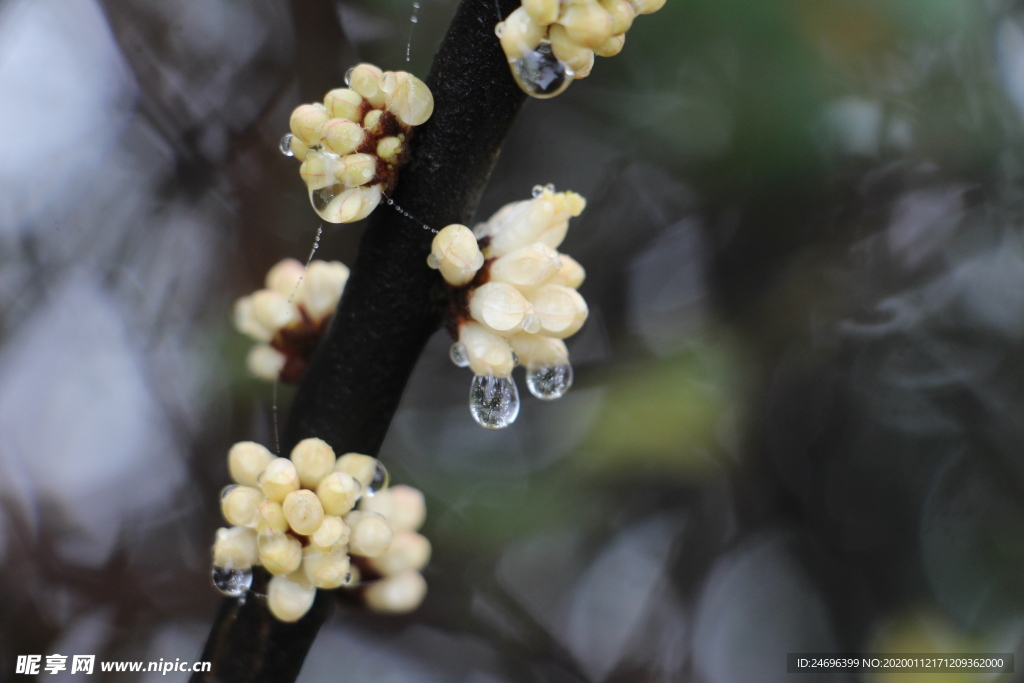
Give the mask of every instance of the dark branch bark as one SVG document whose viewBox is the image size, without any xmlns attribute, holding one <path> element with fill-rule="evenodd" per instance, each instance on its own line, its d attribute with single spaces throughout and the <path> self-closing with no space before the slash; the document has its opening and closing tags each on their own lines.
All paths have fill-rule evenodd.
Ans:
<svg viewBox="0 0 1024 683">
<path fill-rule="evenodd" d="M 324 439 L 338 452 L 377 454 L 420 353 L 440 324 L 443 301 L 439 276 L 425 265 L 433 234 L 384 204 L 372 216 L 333 323 L 297 393 L 282 442 L 282 452 L 288 452 L 296 442 L 311 435 Z M 515 84 L 493 31 L 499 6 L 503 17 L 518 6 L 519 0 L 463 0 L 439 49 L 426 81 L 435 96 L 435 110 L 430 120 L 419 128 L 411 143 L 413 162 L 404 170 L 392 199 L 408 212 L 437 229 L 452 223 L 469 223 L 503 142 L 525 97 Z M 295 624 L 283 624 L 270 617 L 263 601 L 251 595 L 246 602 L 224 601 L 201 657 L 214 663 L 211 673 L 194 675 L 193 681 L 255 682 L 280 683 L 294 680 L 319 629 L 333 611 L 331 594 L 321 591 L 311 612 Z"/>
</svg>

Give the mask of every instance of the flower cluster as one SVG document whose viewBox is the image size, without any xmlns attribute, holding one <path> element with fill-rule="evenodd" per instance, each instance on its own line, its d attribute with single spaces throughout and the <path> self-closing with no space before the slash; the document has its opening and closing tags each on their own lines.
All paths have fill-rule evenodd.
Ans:
<svg viewBox="0 0 1024 683">
<path fill-rule="evenodd" d="M 262 565 L 273 577 L 268 584 L 267 603 L 272 614 L 281 621 L 292 622 L 301 618 L 312 606 L 317 589 L 358 588 L 367 605 L 374 611 L 400 613 L 414 610 L 424 599 L 427 585 L 419 571 L 428 563 L 432 545 L 418 532 L 427 514 L 422 493 L 406 485 L 387 489 L 388 475 L 382 464 L 370 456 L 350 452 L 337 459 L 331 447 L 320 439 L 308 438 L 296 445 L 288 459 L 274 457 L 264 446 L 251 442 L 236 443 L 229 451 L 228 462 L 231 476 L 236 483 L 222 491 L 221 511 L 232 527 L 218 529 L 213 550 L 213 583 L 225 594 L 238 597 L 251 587 L 253 566 Z"/>
<path fill-rule="evenodd" d="M 349 270 L 342 262 L 311 261 L 307 267 L 291 258 L 281 261 L 271 268 L 266 277 L 265 288 L 237 300 L 234 309 L 234 325 L 241 332 L 261 343 L 253 347 L 247 358 L 248 369 L 258 378 L 295 383 L 301 378 L 316 347 L 327 327 L 340 299 L 349 275 Z"/>
<path fill-rule="evenodd" d="M 331 223 L 349 223 L 366 217 L 380 202 L 382 195 L 394 189 L 399 168 L 407 162 L 409 138 L 414 128 L 428 120 L 435 104 L 430 90 L 421 80 L 404 71 L 384 72 L 371 64 L 359 64 L 346 74 L 347 88 L 331 90 L 322 103 L 304 104 L 295 109 L 290 120 L 291 133 L 281 141 L 282 152 L 301 160 L 300 175 L 307 185 L 312 206 L 320 217 Z"/>
<path fill-rule="evenodd" d="M 567 232 L 569 219 L 582 213 L 586 201 L 574 192 L 557 192 L 550 186 L 535 186 L 532 199 L 510 203 L 472 231 L 462 225 L 448 225 L 434 239 L 427 265 L 440 271 L 450 289 L 449 330 L 457 341 L 451 348 L 451 360 L 460 367 L 470 367 L 475 374 L 470 393 L 471 414 L 482 426 L 493 429 L 505 427 L 515 420 L 519 409 L 518 390 L 510 375 L 515 364 L 525 365 L 528 388 L 533 395 L 546 401 L 561 397 L 572 383 L 573 374 L 564 340 L 578 331 L 588 317 L 587 303 L 577 291 L 586 274 L 578 262 L 557 251 Z"/>
<path fill-rule="evenodd" d="M 664 5 L 665 0 L 523 0 L 522 5 L 496 26 L 496 31 L 517 82 L 523 90 L 533 97 L 546 98 L 559 94 L 575 79 L 582 79 L 589 75 L 596 55 L 605 57 L 617 55 L 623 48 L 625 37 L 636 15 L 654 13 Z"/>
</svg>

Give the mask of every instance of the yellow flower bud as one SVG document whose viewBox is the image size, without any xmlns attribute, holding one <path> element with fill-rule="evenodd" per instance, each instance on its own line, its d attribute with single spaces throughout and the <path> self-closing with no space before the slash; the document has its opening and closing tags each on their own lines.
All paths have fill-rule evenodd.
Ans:
<svg viewBox="0 0 1024 683">
<path fill-rule="evenodd" d="M 260 444 L 250 441 L 235 443 L 228 452 L 228 463 L 230 475 L 235 482 L 247 486 L 257 486 L 257 477 L 275 457 L 270 451 Z"/>
<path fill-rule="evenodd" d="M 344 156 L 339 162 L 335 171 L 335 177 L 348 187 L 356 187 L 364 185 L 373 179 L 377 171 L 377 160 L 373 155 L 360 153 Z"/>
<path fill-rule="evenodd" d="M 359 510 L 376 513 L 384 517 L 394 532 L 398 533 L 418 530 L 422 525 L 426 516 L 426 506 L 423 493 L 413 487 L 405 485 L 396 485 L 378 493 L 374 496 L 363 498 L 359 504 Z"/>
<path fill-rule="evenodd" d="M 262 564 L 269 573 L 277 575 L 288 574 L 298 569 L 302 560 L 302 546 L 298 540 L 287 534 L 270 533 L 258 535 L 259 556 Z"/>
<path fill-rule="evenodd" d="M 331 118 L 346 119 L 350 121 L 358 121 L 363 101 L 362 97 L 358 93 L 348 88 L 330 90 L 325 97 L 324 102 L 326 110 Z"/>
<path fill-rule="evenodd" d="M 349 512 L 354 506 L 362 491 L 360 483 L 349 473 L 341 471 L 335 471 L 324 478 L 317 487 L 317 495 L 320 499 L 324 509 L 328 515 L 343 515 Z"/>
<path fill-rule="evenodd" d="M 296 622 L 309 611 L 315 599 L 316 593 L 316 588 L 308 583 L 303 575 L 302 577 L 294 576 L 276 576 L 269 581 L 267 601 L 270 612 L 279 620 L 285 622 Z"/>
<path fill-rule="evenodd" d="M 335 460 L 333 449 L 323 440 L 316 438 L 308 438 L 299 442 L 293 449 L 290 455 L 290 460 L 294 463 L 301 486 L 310 489 L 315 488 L 325 476 L 333 471 Z"/>
<path fill-rule="evenodd" d="M 231 528 L 222 528 L 218 529 L 213 550 L 213 564 L 217 567 L 236 569 L 247 569 L 259 563 L 259 553 L 257 542 L 256 532 L 248 528 L 235 526 Z"/>
<path fill-rule="evenodd" d="M 268 464 L 259 479 L 260 488 L 269 500 L 282 503 L 288 494 L 299 489 L 299 481 L 295 466 L 291 461 L 285 458 L 276 458 Z"/>
<path fill-rule="evenodd" d="M 484 263 L 484 257 L 478 246 L 476 238 L 467 226 L 454 224 L 441 229 L 433 240 L 431 253 L 427 263 L 433 268 L 438 268 L 446 281 L 455 286 L 461 286 L 470 282 Z"/>
<path fill-rule="evenodd" d="M 221 509 L 224 517 L 231 525 L 248 527 L 256 525 L 257 507 L 263 499 L 262 493 L 257 489 L 246 486 L 233 486 L 228 488 L 222 496 L 221 503 Z"/>
<path fill-rule="evenodd" d="M 324 123 L 320 130 L 321 139 L 328 149 L 337 154 L 344 155 L 352 153 L 362 145 L 366 137 L 366 133 L 360 124 L 347 119 L 333 118 Z"/>
<path fill-rule="evenodd" d="M 287 494 L 282 506 L 285 516 L 290 526 L 298 535 L 311 535 L 320 527 L 324 518 L 324 508 L 316 494 L 309 490 L 301 489 Z"/>
<path fill-rule="evenodd" d="M 290 119 L 290 129 L 294 136 L 309 145 L 318 143 L 320 126 L 330 118 L 325 108 L 314 104 L 304 104 L 296 108 L 293 112 Z"/>
<path fill-rule="evenodd" d="M 516 61 L 531 53 L 537 48 L 544 36 L 545 31 L 544 27 L 534 21 L 523 6 L 515 10 L 502 22 L 498 24 L 497 30 L 502 47 L 509 61 Z"/>
<path fill-rule="evenodd" d="M 364 594 L 367 606 L 374 611 L 386 613 L 406 613 L 415 610 L 422 602 L 426 594 L 427 588 L 426 583 L 422 576 L 417 571 L 408 571 L 391 577 L 387 577 L 368 586 Z"/>
</svg>

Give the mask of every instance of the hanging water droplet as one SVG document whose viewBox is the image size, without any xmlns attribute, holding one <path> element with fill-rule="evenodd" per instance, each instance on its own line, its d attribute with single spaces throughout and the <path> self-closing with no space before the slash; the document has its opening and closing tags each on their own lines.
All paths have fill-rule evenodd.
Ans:
<svg viewBox="0 0 1024 683">
<path fill-rule="evenodd" d="M 281 139 L 279 145 L 279 149 L 284 156 L 293 157 L 294 153 L 291 148 L 291 146 L 293 135 L 289 133 L 284 135 Z"/>
<path fill-rule="evenodd" d="M 350 87 L 351 86 L 352 76 L 355 70 L 355 67 L 350 67 L 346 72 L 344 78 L 345 86 Z"/>
<path fill-rule="evenodd" d="M 520 403 L 517 387 L 512 377 L 493 377 L 475 376 L 471 385 L 469 401 L 471 414 L 476 421 L 482 426 L 489 429 L 501 429 L 513 423 L 518 415 Z"/>
<path fill-rule="evenodd" d="M 500 39 L 504 32 L 505 26 L 505 22 L 498 22 L 495 27 L 495 35 Z"/>
<path fill-rule="evenodd" d="M 458 367 L 467 367 L 470 365 L 470 361 L 467 350 L 464 344 L 460 342 L 452 344 L 449 351 L 449 356 L 452 363 Z"/>
<path fill-rule="evenodd" d="M 418 17 L 414 15 L 411 18 L 411 23 L 418 23 Z"/>
<path fill-rule="evenodd" d="M 389 196 L 386 200 L 386 202 L 389 206 L 394 205 L 394 201 Z"/>
<path fill-rule="evenodd" d="M 435 270 L 440 268 L 440 263 L 439 261 L 432 252 L 427 258 L 427 263 L 430 268 Z"/>
<path fill-rule="evenodd" d="M 543 195 L 544 191 L 544 187 L 540 185 L 535 185 L 532 189 L 532 198 L 538 198 Z"/>
<path fill-rule="evenodd" d="M 335 223 L 338 219 L 332 219 L 327 212 L 328 207 L 333 200 L 349 188 L 340 183 L 309 191 L 310 201 L 312 206 L 318 215 L 323 219 Z"/>
<path fill-rule="evenodd" d="M 377 460 L 373 476 L 365 489 L 365 495 L 372 497 L 377 493 L 388 488 L 390 479 L 388 471 L 384 464 Z"/>
<path fill-rule="evenodd" d="M 213 566 L 211 575 L 213 583 L 216 589 L 223 594 L 229 597 L 240 597 L 249 589 L 252 583 L 253 576 L 251 568 L 243 569 L 238 569 Z"/>
<path fill-rule="evenodd" d="M 556 188 L 554 184 L 553 183 L 549 183 L 544 186 L 545 190 L 550 193 L 554 193 L 556 192 Z"/>
<path fill-rule="evenodd" d="M 573 80 L 574 72 L 564 63 L 559 61 L 554 55 L 549 42 L 542 42 L 536 49 L 524 57 L 510 63 L 512 73 L 517 83 L 523 91 L 534 98 L 545 99 L 553 97 L 564 91 Z"/>
<path fill-rule="evenodd" d="M 543 400 L 553 400 L 562 397 L 571 386 L 573 381 L 573 369 L 569 363 L 560 365 L 535 368 L 529 368 L 526 373 L 526 380 L 529 391 L 536 397 Z"/>
</svg>

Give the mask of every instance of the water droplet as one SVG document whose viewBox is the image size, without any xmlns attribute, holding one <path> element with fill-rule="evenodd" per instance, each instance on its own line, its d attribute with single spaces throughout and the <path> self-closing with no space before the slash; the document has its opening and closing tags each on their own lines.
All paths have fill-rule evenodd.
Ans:
<svg viewBox="0 0 1024 683">
<path fill-rule="evenodd" d="M 549 183 L 544 186 L 545 190 L 550 193 L 554 193 L 556 192 L 556 188 L 554 184 L 553 183 Z"/>
<path fill-rule="evenodd" d="M 347 586 L 352 584 L 353 580 L 353 574 L 352 572 L 348 572 L 345 576 L 342 584 Z"/>
<path fill-rule="evenodd" d="M 505 26 L 505 22 L 498 22 L 495 27 L 495 32 L 496 36 L 500 39 L 504 32 Z"/>
<path fill-rule="evenodd" d="M 372 497 L 377 493 L 388 488 L 390 479 L 388 471 L 384 465 L 378 460 L 376 463 L 375 470 L 372 478 L 365 490 L 365 495 Z"/>
<path fill-rule="evenodd" d="M 220 500 L 224 501 L 223 500 L 235 489 L 239 487 L 236 485 L 229 485 L 224 487 L 221 491 L 220 496 Z"/>
<path fill-rule="evenodd" d="M 432 252 L 427 258 L 427 262 L 428 266 L 432 269 L 439 269 L 440 265 L 439 261 Z"/>
<path fill-rule="evenodd" d="M 539 198 L 544 192 L 544 187 L 540 185 L 535 185 L 532 189 L 532 198 Z"/>
<path fill-rule="evenodd" d="M 520 364 L 520 360 L 517 354 L 513 350 L 512 355 L 512 359 L 513 365 L 518 365 Z"/>
<path fill-rule="evenodd" d="M 344 79 L 345 84 L 348 88 L 351 86 L 352 76 L 356 67 L 350 67 L 346 72 Z"/>
<path fill-rule="evenodd" d="M 418 19 L 414 14 L 411 18 L 411 22 L 414 23 L 418 23 Z"/>
<path fill-rule="evenodd" d="M 523 318 L 523 327 L 525 331 L 531 334 L 536 334 L 541 330 L 542 322 L 540 316 L 533 314 L 529 314 Z"/>
<path fill-rule="evenodd" d="M 514 422 L 519 413 L 520 403 L 517 387 L 512 377 L 493 377 L 475 376 L 471 385 L 469 401 L 471 414 L 476 421 L 482 426 L 489 429 L 500 429 L 506 427 Z"/>
<path fill-rule="evenodd" d="M 279 144 L 279 148 L 282 154 L 288 157 L 293 157 L 294 153 L 291 148 L 291 146 L 293 135 L 289 133 L 284 135 L 281 139 Z"/>
<path fill-rule="evenodd" d="M 240 597 L 249 589 L 252 583 L 253 576 L 251 568 L 243 569 L 237 569 L 213 566 L 212 571 L 212 581 L 217 590 L 228 597 Z"/>
<path fill-rule="evenodd" d="M 390 198 L 391 197 L 387 198 L 386 202 L 389 206 L 394 205 L 394 201 Z"/>
<path fill-rule="evenodd" d="M 573 80 L 574 72 L 564 63 L 559 61 L 553 53 L 550 43 L 542 42 L 534 51 L 522 58 L 510 63 L 513 75 L 518 85 L 529 95 L 535 98 L 544 99 L 553 97 L 564 91 Z"/>
<path fill-rule="evenodd" d="M 465 345 L 460 342 L 452 344 L 449 351 L 449 356 L 452 363 L 458 367 L 468 367 L 470 364 L 470 360 Z"/>
<path fill-rule="evenodd" d="M 562 397 L 571 386 L 573 381 L 573 370 L 571 364 L 562 364 L 562 365 L 533 368 L 528 369 L 526 375 L 527 385 L 530 392 L 536 397 L 543 400 L 553 400 Z"/>
</svg>

